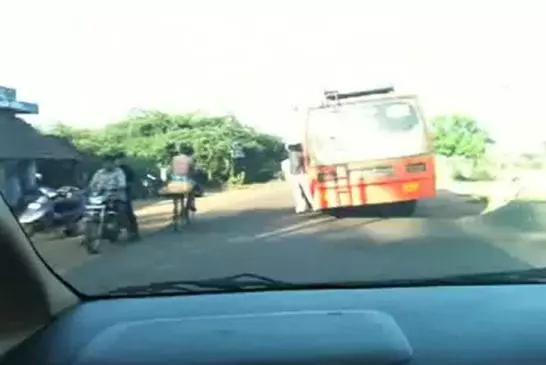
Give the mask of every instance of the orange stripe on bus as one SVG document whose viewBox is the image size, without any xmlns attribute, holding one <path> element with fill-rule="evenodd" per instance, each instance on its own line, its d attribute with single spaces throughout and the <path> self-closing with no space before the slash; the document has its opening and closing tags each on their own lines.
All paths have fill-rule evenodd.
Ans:
<svg viewBox="0 0 546 365">
<path fill-rule="evenodd" d="M 319 207 L 323 209 L 328 207 L 328 199 L 326 193 L 327 195 L 327 190 L 322 184 L 318 189 L 318 195 L 319 199 L 318 204 L 319 202 Z"/>
<path fill-rule="evenodd" d="M 363 179 L 360 179 L 359 183 L 358 184 L 358 189 L 360 196 L 361 204 L 366 204 L 367 200 L 366 197 L 366 189 L 365 184 Z"/>
</svg>

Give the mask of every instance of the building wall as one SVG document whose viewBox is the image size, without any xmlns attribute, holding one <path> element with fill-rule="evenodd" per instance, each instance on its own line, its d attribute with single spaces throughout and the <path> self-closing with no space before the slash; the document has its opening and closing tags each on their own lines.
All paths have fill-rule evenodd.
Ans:
<svg viewBox="0 0 546 365">
<path fill-rule="evenodd" d="M 39 160 L 37 163 L 37 171 L 43 175 L 43 184 L 54 188 L 70 185 L 71 186 L 81 186 L 83 185 L 79 163 L 69 160 Z"/>
<path fill-rule="evenodd" d="M 9 197 L 7 196 L 8 182 L 10 177 L 17 176 L 19 177 L 20 185 L 20 197 L 22 196 L 25 189 L 29 189 L 31 185 L 32 181 L 28 179 L 28 169 L 31 165 L 33 161 L 31 160 L 0 160 L 1 179 L 0 184 L 1 191 L 3 196 L 9 200 Z"/>
</svg>

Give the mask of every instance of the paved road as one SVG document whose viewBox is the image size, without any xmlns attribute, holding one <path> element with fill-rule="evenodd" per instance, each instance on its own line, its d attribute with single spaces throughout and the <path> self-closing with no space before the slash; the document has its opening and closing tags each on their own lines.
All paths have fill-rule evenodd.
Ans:
<svg viewBox="0 0 546 365">
<path fill-rule="evenodd" d="M 126 245 L 105 246 L 102 254 L 91 258 L 72 240 L 44 242 L 38 244 L 39 249 L 64 277 L 85 293 L 98 293 L 121 286 L 168 280 L 205 278 L 251 272 L 291 281 L 367 280 L 433 276 L 479 271 L 522 269 L 538 264 L 536 251 L 527 246 L 514 248 L 508 235 L 500 236 L 492 229 L 485 228 L 477 216 L 485 208 L 485 204 L 447 191 L 440 191 L 438 198 L 421 202 L 415 217 L 400 219 L 381 219 L 372 215 L 338 219 L 322 215 L 296 216 L 291 209 L 290 194 L 285 184 L 270 184 L 261 188 L 225 195 L 221 194 L 201 201 L 197 221 L 186 232 L 176 233 L 160 228 L 169 218 L 169 205 L 157 205 L 147 208 L 155 214 L 144 214 L 143 223 L 151 228 L 142 242 Z M 58 259 L 60 251 L 69 253 L 62 259 Z"/>
</svg>

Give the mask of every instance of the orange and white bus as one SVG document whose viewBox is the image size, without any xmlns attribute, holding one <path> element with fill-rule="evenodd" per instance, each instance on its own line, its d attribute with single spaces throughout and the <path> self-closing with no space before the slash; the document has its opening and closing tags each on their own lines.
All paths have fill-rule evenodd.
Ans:
<svg viewBox="0 0 546 365">
<path fill-rule="evenodd" d="M 341 94 L 336 92 L 325 92 L 325 100 L 320 106 L 308 108 L 301 141 L 295 146 L 300 157 L 300 166 L 292 171 L 299 170 L 292 180 L 311 209 L 315 211 L 334 210 L 341 208 L 376 205 L 390 215 L 409 216 L 414 212 L 418 200 L 436 196 L 434 155 L 432 141 L 417 96 L 396 94 L 393 87 Z"/>
</svg>

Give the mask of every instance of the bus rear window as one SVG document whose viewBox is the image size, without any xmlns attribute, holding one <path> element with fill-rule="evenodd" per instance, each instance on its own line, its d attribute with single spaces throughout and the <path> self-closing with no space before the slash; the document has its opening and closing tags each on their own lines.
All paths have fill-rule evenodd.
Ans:
<svg viewBox="0 0 546 365">
<path fill-rule="evenodd" d="M 368 104 L 348 104 L 335 108 L 319 109 L 311 112 L 309 122 L 309 128 L 316 131 L 342 128 L 356 132 L 360 131 L 368 133 L 401 133 L 410 131 L 419 124 L 419 118 L 413 106 L 407 103 L 398 101 L 396 102 Z"/>
</svg>

